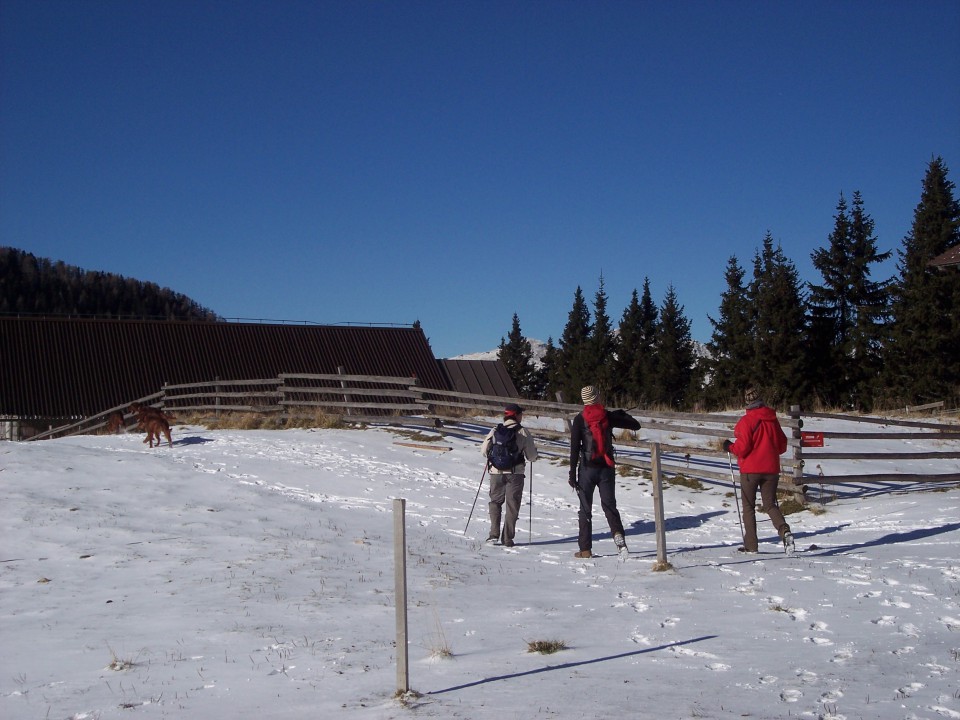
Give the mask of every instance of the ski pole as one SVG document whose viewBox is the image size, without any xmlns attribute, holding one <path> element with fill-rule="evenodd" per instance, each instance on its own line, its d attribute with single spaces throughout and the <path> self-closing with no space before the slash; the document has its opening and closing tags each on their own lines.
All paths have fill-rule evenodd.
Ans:
<svg viewBox="0 0 960 720">
<path fill-rule="evenodd" d="M 534 470 L 533 472 L 534 465 L 531 460 L 530 467 L 530 487 L 529 516 L 528 537 L 529 543 L 532 543 L 532 518 L 533 496 L 533 482 Z"/>
<path fill-rule="evenodd" d="M 467 523 L 463 532 L 465 535 L 469 526 L 480 492 L 481 491 L 486 473 L 490 463 L 485 463 L 484 470 L 478 488 L 473 505 L 470 512 Z"/>
<path fill-rule="evenodd" d="M 744 530 L 740 507 L 740 504 L 737 491 L 737 486 L 732 465 L 732 458 L 730 453 L 728 451 L 728 463 L 730 470 L 731 478 L 734 490 L 735 498 L 735 503 L 737 508 L 738 518 L 740 526 L 742 539 L 744 535 Z"/>
</svg>

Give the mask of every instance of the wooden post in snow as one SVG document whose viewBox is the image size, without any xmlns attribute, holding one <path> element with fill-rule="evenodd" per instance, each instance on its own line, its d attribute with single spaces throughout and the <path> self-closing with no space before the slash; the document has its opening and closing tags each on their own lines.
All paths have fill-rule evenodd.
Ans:
<svg viewBox="0 0 960 720">
<path fill-rule="evenodd" d="M 394 541 L 395 587 L 396 638 L 397 673 L 397 693 L 404 693 L 409 692 L 407 603 L 405 515 L 405 499 L 395 499 L 393 503 L 394 507 Z"/>
<path fill-rule="evenodd" d="M 663 484 L 660 457 L 661 453 L 660 443 L 651 443 L 651 471 L 652 475 L 656 538 L 657 542 L 657 561 L 654 567 L 654 571 L 663 571 L 673 568 L 667 559 L 665 532 L 665 525 L 663 501 Z"/>
</svg>

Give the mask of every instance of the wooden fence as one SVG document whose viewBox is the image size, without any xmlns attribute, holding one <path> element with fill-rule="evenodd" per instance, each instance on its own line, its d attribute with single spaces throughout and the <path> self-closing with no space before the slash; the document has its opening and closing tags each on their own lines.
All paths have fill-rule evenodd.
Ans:
<svg viewBox="0 0 960 720">
<path fill-rule="evenodd" d="M 400 425 L 480 438 L 490 430 L 506 404 L 517 399 L 431 389 L 418 386 L 415 378 L 339 374 L 281 374 L 278 378 L 165 385 L 161 392 L 136 401 L 161 407 L 168 413 L 179 417 L 220 416 L 226 413 L 251 413 L 275 416 L 282 421 L 324 413 L 348 423 Z M 944 460 L 960 458 L 960 425 L 819 413 L 803 413 L 796 406 L 780 421 L 788 435 L 789 453 L 782 458 L 783 486 L 802 497 L 805 484 L 899 481 L 922 482 L 960 482 L 960 473 L 894 473 L 859 475 L 824 473 L 823 466 L 838 460 Z M 661 447 L 660 467 L 667 479 L 680 475 L 723 483 L 733 481 L 734 463 L 720 448 L 721 439 L 730 438 L 739 414 L 653 412 L 635 408 L 627 410 L 643 424 L 640 433 L 621 432 L 617 437 L 618 463 L 652 472 L 651 446 L 656 442 Z M 536 438 L 542 455 L 562 460 L 568 457 L 567 441 L 570 421 L 583 406 L 560 402 L 522 400 L 529 428 Z M 830 440 L 856 441 L 868 449 L 870 441 L 904 440 L 904 451 L 892 453 L 887 449 L 845 453 L 807 448 L 808 435 L 803 429 L 805 419 L 813 418 L 902 427 L 904 431 L 858 432 L 825 431 L 816 435 L 827 445 Z M 112 413 L 122 412 L 127 423 L 133 419 L 124 405 L 33 437 L 39 439 L 101 430 Z M 949 448 L 943 451 L 908 452 L 908 441 L 939 441 Z M 534 418 L 558 419 L 551 428 L 539 427 Z"/>
</svg>

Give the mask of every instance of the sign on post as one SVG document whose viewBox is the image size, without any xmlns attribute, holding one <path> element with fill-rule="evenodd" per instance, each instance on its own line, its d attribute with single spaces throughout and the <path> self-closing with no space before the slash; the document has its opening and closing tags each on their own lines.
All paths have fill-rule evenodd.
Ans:
<svg viewBox="0 0 960 720">
<path fill-rule="evenodd" d="M 801 431 L 801 447 L 824 447 L 824 436 L 822 432 L 811 432 Z"/>
</svg>

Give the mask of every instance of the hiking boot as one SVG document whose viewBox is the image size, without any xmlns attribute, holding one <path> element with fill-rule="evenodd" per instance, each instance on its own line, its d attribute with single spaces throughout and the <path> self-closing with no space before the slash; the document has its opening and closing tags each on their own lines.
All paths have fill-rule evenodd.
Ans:
<svg viewBox="0 0 960 720">
<path fill-rule="evenodd" d="M 514 547 L 514 541 L 510 540 L 506 540 L 501 543 L 503 547 Z"/>
<path fill-rule="evenodd" d="M 486 546 L 487 545 L 499 545 L 500 543 L 499 537 L 488 537 L 485 541 Z"/>
<path fill-rule="evenodd" d="M 616 533 L 613 538 L 618 551 L 622 553 L 627 552 L 627 548 L 625 540 L 624 535 L 620 533 Z"/>
<path fill-rule="evenodd" d="M 575 557 L 584 559 L 592 557 L 592 551 L 588 549 L 586 550 L 582 550 L 575 553 Z"/>
<path fill-rule="evenodd" d="M 739 553 L 752 554 L 758 554 L 758 550 L 752 550 L 748 549 L 743 546 L 739 546 L 737 550 Z"/>
</svg>

